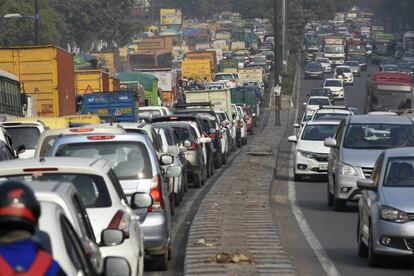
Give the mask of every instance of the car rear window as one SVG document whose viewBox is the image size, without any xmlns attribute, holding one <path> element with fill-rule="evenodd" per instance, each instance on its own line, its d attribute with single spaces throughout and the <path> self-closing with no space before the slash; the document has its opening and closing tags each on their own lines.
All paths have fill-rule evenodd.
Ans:
<svg viewBox="0 0 414 276">
<path fill-rule="evenodd" d="M 99 208 L 110 207 L 112 204 L 111 200 L 105 181 L 101 176 L 88 174 L 64 173 L 56 173 L 40 172 L 41 171 L 31 174 L 19 175 L 1 176 L 0 179 L 2 181 L 9 179 L 15 179 L 26 182 L 39 181 L 67 182 L 71 183 L 75 186 L 79 193 L 81 199 L 83 203 L 86 208 Z"/>
<path fill-rule="evenodd" d="M 152 171 L 151 162 L 147 148 L 142 142 L 115 142 L 104 142 L 78 143 L 61 145 L 56 152 L 56 156 L 78 157 L 82 157 L 99 159 L 103 159 L 109 162 L 112 166 L 115 173 L 120 180 L 124 180 L 147 179 L 152 178 Z"/>
<path fill-rule="evenodd" d="M 192 139 L 190 132 L 190 130 L 188 128 L 175 126 L 173 128 L 175 129 L 177 134 L 178 134 L 179 138 L 180 141 L 183 142 L 186 140 L 188 140 Z"/>
<path fill-rule="evenodd" d="M 25 149 L 35 149 L 37 144 L 37 141 L 40 135 L 40 130 L 36 127 L 32 127 L 28 126 L 30 127 L 7 127 L 6 129 L 10 136 L 11 136 L 13 143 L 16 147 L 23 145 L 25 146 Z"/>
<path fill-rule="evenodd" d="M 302 135 L 302 140 L 321 141 L 322 141 L 329 137 L 333 137 L 335 133 L 338 126 L 339 125 L 307 125 Z"/>
</svg>

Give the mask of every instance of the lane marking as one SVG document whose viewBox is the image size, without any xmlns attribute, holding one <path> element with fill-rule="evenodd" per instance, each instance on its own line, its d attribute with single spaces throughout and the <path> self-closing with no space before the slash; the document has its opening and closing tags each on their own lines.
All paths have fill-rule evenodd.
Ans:
<svg viewBox="0 0 414 276">
<path fill-rule="evenodd" d="M 297 222 L 302 232 L 324 270 L 328 276 L 339 276 L 341 275 L 316 236 L 313 232 L 302 211 L 297 202 L 296 191 L 296 182 L 289 180 L 288 183 L 288 196 L 291 208 Z M 297 121 L 299 109 L 300 87 L 300 79 L 297 79 L 297 93 L 295 117 L 295 122 Z M 294 145 L 292 145 L 291 150 L 291 154 L 289 160 L 289 179 L 293 179 L 294 175 L 293 170 L 293 161 Z M 300 76 L 301 67 L 299 66 L 298 72 L 298 76 Z"/>
</svg>

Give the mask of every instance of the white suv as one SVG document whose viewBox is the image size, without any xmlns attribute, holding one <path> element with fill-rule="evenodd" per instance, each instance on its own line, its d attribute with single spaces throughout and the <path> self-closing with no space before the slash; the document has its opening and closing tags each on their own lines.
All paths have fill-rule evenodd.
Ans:
<svg viewBox="0 0 414 276">
<path fill-rule="evenodd" d="M 340 80 L 332 78 L 329 78 L 325 80 L 323 87 L 331 90 L 333 95 L 334 95 L 335 100 L 343 100 L 345 97 L 343 82 Z"/>
</svg>

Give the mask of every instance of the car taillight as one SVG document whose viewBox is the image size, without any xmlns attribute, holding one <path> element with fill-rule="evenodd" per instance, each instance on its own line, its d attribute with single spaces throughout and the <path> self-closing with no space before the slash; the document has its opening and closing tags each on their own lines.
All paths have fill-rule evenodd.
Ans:
<svg viewBox="0 0 414 276">
<path fill-rule="evenodd" d="M 88 136 L 87 139 L 90 140 L 107 140 L 115 138 L 115 136 L 111 135 L 99 135 L 95 136 Z"/>
<path fill-rule="evenodd" d="M 129 228 L 130 218 L 129 214 L 121 210 L 118 210 L 110 222 L 107 228 L 112 229 L 119 229 L 123 231 L 125 235 L 125 239 L 129 238 Z"/>
<path fill-rule="evenodd" d="M 198 145 L 196 142 L 192 142 L 190 148 L 189 146 L 188 150 L 197 150 L 199 146 Z"/>
<path fill-rule="evenodd" d="M 148 208 L 148 212 L 154 212 L 163 210 L 165 206 L 164 201 L 162 187 L 162 182 L 161 177 L 159 175 L 152 177 L 150 194 L 151 195 L 153 199 L 153 203 L 151 207 Z"/>
<path fill-rule="evenodd" d="M 213 134 L 210 134 L 211 139 L 215 140 L 217 136 L 217 134 L 215 133 L 211 133 Z"/>
</svg>

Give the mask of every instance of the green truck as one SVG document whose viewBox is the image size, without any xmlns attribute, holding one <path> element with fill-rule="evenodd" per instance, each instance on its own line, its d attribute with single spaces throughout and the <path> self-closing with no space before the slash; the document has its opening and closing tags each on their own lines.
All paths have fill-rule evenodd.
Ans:
<svg viewBox="0 0 414 276">
<path fill-rule="evenodd" d="M 231 103 L 234 104 L 245 104 L 251 107 L 253 114 L 254 125 L 257 126 L 259 121 L 260 111 L 260 105 L 259 107 L 260 102 L 259 99 L 260 91 L 257 87 L 253 86 L 239 86 L 234 88 L 230 89 L 231 99 Z"/>
<path fill-rule="evenodd" d="M 144 106 L 159 106 L 161 102 L 161 98 L 159 94 L 158 87 L 158 79 L 155 77 L 149 74 L 136 71 L 128 71 L 117 74 L 116 78 L 120 80 L 121 88 L 125 85 L 127 86 L 131 86 L 137 83 L 141 84 L 144 88 Z"/>
</svg>

